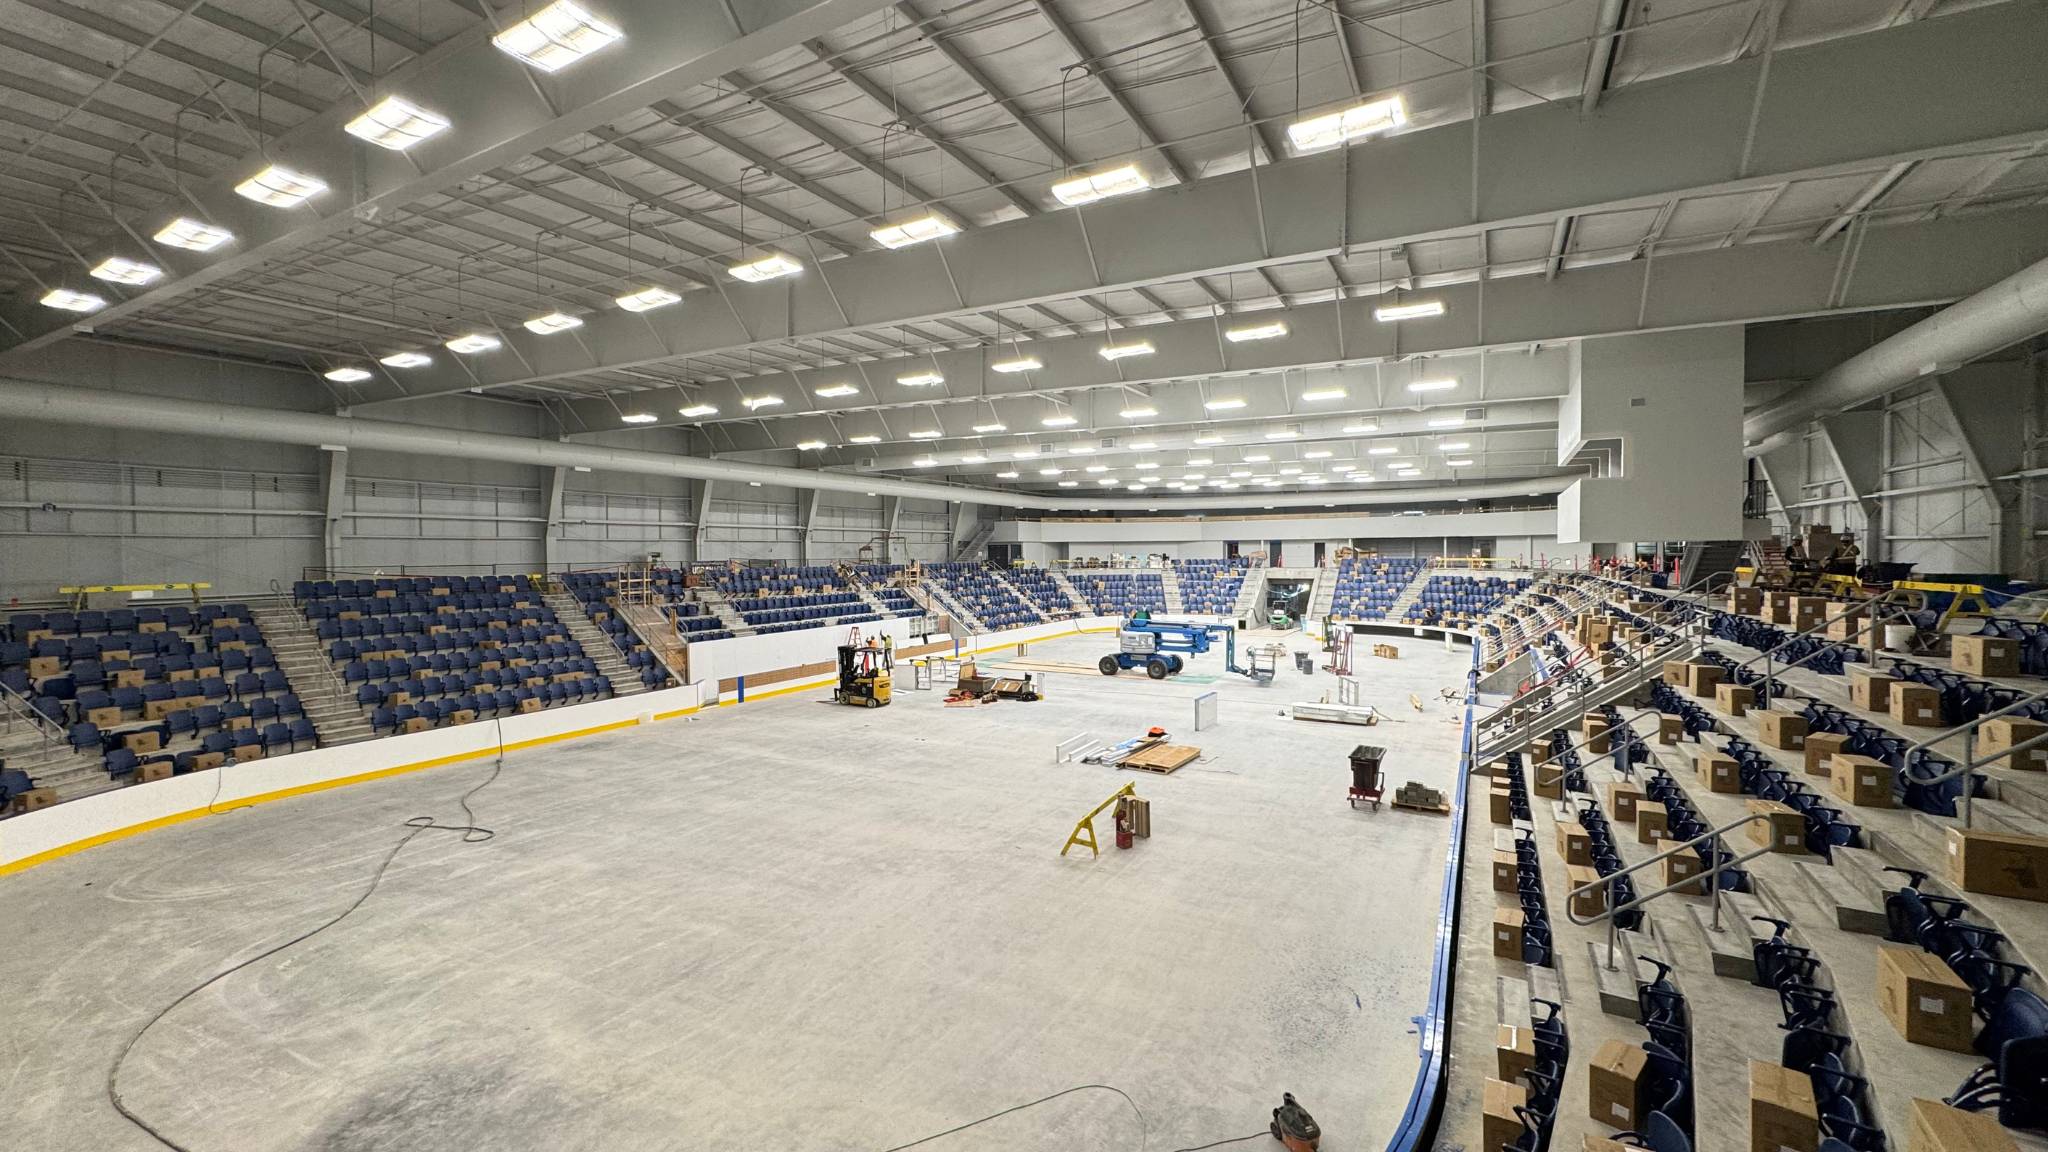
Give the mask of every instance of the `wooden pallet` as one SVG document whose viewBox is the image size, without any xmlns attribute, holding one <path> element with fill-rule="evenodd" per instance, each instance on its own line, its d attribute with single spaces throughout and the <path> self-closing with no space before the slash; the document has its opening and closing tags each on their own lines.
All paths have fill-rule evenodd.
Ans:
<svg viewBox="0 0 2048 1152">
<path fill-rule="evenodd" d="M 1405 802 L 1397 798 L 1390 801 L 1391 807 L 1406 810 L 1436 815 L 1448 815 L 1451 810 L 1447 802 L 1436 806 L 1430 806 Z"/>
<path fill-rule="evenodd" d="M 1161 743 L 1148 746 L 1127 756 L 1118 766 L 1160 774 L 1169 774 L 1199 758 L 1201 749 L 1191 746 L 1181 746 Z"/>
<path fill-rule="evenodd" d="M 1399 648 L 1389 644 L 1373 644 L 1371 650 L 1372 654 L 1376 657 L 1391 659 L 1399 659 Z"/>
</svg>

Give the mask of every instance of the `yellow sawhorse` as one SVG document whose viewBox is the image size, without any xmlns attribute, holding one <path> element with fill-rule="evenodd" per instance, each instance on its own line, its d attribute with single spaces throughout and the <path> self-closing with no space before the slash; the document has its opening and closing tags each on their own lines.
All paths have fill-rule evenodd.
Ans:
<svg viewBox="0 0 2048 1152">
<path fill-rule="evenodd" d="M 1125 785 L 1081 819 L 1060 852 L 1063 858 L 1069 849 L 1078 844 L 1089 847 L 1093 855 L 1099 857 L 1099 849 L 1092 823 L 1094 818 L 1114 806 L 1124 797 L 1136 797 L 1134 781 Z"/>
</svg>

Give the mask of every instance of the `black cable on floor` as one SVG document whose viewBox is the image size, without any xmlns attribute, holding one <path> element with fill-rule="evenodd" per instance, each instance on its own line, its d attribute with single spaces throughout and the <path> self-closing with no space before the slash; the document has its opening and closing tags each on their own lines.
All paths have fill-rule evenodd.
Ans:
<svg viewBox="0 0 2048 1152">
<path fill-rule="evenodd" d="M 1262 1130 L 1251 1134 L 1186 1148 L 1173 1150 L 1173 1152 L 1201 1152 L 1205 1149 L 1209 1149 L 1271 1136 L 1270 1130 Z"/>
<path fill-rule="evenodd" d="M 900 1152 L 989 1122 L 1007 1115 L 1028 1109 L 1077 1092 L 1096 1090 L 1111 1092 L 1122 1098 L 1139 1119 L 1141 1135 L 1140 1148 L 1144 1146 L 1148 1124 L 1143 1112 L 1129 1095 L 1122 1090 L 1111 1085 L 1092 1083 L 1071 1087 L 1034 1100 L 1016 1105 L 988 1115 L 918 1139 L 886 1149 L 880 1152 Z"/>
<path fill-rule="evenodd" d="M 109 1101 L 121 1116 L 173 1152 L 193 1152 L 190 1148 L 173 1140 L 127 1107 L 118 1088 L 118 1076 L 133 1050 L 154 1026 L 185 1002 L 233 974 L 287 950 L 339 924 L 358 910 L 377 890 L 393 861 L 422 831 L 433 830 L 460 832 L 464 843 L 481 843 L 495 836 L 494 830 L 477 826 L 469 800 L 499 777 L 503 766 L 502 723 L 497 724 L 498 751 L 492 770 L 485 780 L 463 794 L 458 801 L 468 823 L 461 825 L 441 825 L 430 815 L 411 817 L 403 823 L 410 831 L 395 844 L 372 873 L 368 885 L 350 905 L 334 917 L 286 941 L 228 967 L 191 988 L 153 1015 L 119 1050 L 109 1070 L 106 1086 Z"/>
</svg>

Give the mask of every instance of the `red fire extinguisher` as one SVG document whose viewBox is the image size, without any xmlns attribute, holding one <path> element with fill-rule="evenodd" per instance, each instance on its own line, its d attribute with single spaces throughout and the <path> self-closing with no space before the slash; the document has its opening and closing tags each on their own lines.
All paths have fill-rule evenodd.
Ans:
<svg viewBox="0 0 2048 1152">
<path fill-rule="evenodd" d="M 1128 803 L 1120 800 L 1114 814 L 1115 838 L 1116 847 L 1120 849 L 1129 849 L 1133 847 L 1134 839 Z"/>
</svg>

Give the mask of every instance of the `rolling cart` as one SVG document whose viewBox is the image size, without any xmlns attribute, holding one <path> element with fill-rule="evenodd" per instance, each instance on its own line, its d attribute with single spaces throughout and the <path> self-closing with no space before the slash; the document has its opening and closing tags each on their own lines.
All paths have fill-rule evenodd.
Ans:
<svg viewBox="0 0 2048 1152">
<path fill-rule="evenodd" d="M 1348 791 L 1348 802 L 1354 809 L 1362 801 L 1369 802 L 1376 812 L 1380 807 L 1384 794 L 1381 765 L 1387 750 L 1382 746 L 1359 745 L 1349 754 L 1352 781 Z"/>
</svg>

